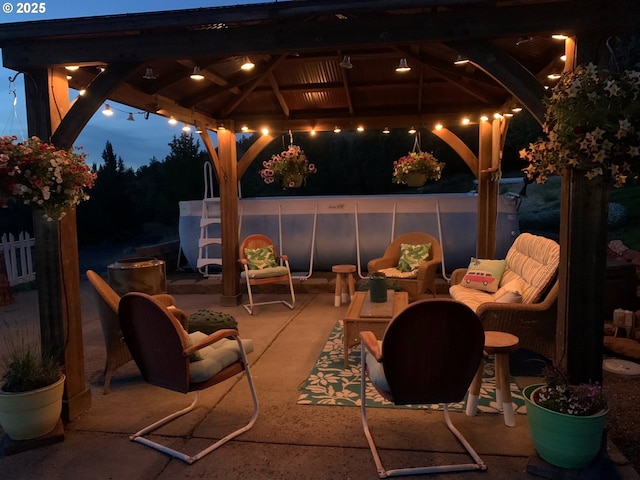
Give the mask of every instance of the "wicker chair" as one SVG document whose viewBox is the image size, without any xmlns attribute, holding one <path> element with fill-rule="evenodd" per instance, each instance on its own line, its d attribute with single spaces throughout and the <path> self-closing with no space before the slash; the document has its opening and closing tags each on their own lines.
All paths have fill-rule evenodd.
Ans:
<svg viewBox="0 0 640 480">
<path fill-rule="evenodd" d="M 486 466 L 470 444 L 452 423 L 447 404 L 463 400 L 483 357 L 484 332 L 478 318 L 470 308 L 458 302 L 448 299 L 428 299 L 412 303 L 396 315 L 387 328 L 380 342 L 371 331 L 360 332 L 362 373 L 361 390 L 361 415 L 364 432 L 369 444 L 380 479 L 394 476 L 476 470 L 485 470 Z M 405 468 L 386 470 L 382 463 L 368 425 L 366 411 L 366 391 L 367 377 L 384 398 L 398 405 L 443 403 L 445 421 L 450 431 L 460 442 L 474 462 L 470 463 Z"/>
<path fill-rule="evenodd" d="M 91 270 L 87 270 L 86 275 L 93 287 L 106 349 L 106 359 L 104 372 L 105 376 L 103 394 L 109 393 L 112 376 L 117 369 L 133 359 L 123 339 L 118 317 L 118 308 L 121 298 L 100 275 Z M 160 294 L 153 297 L 166 306 L 171 308 L 172 313 L 186 329 L 187 323 L 187 315 L 181 310 L 175 308 L 175 299 L 169 294 Z"/>
<path fill-rule="evenodd" d="M 399 287 L 408 292 L 409 296 L 414 300 L 422 299 L 426 295 L 434 297 L 436 294 L 435 279 L 437 270 L 442 261 L 442 248 L 438 241 L 432 236 L 428 234 L 420 232 L 414 232 L 401 235 L 388 245 L 382 257 L 373 259 L 368 262 L 368 272 L 371 273 L 381 270 L 395 267 L 399 264 L 401 249 L 401 244 L 424 244 L 431 243 L 431 259 L 421 264 L 418 269 L 417 277 L 409 279 L 403 278 L 399 278 L 395 279 Z"/>
</svg>

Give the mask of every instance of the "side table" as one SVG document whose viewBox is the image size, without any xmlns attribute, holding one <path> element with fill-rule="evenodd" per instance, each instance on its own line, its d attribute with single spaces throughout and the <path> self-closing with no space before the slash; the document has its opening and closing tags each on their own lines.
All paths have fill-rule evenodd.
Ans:
<svg viewBox="0 0 640 480">
<path fill-rule="evenodd" d="M 343 334 L 344 344 L 344 358 L 345 368 L 349 367 L 348 353 L 349 349 L 359 343 L 359 333 L 362 331 L 372 331 L 380 340 L 383 336 L 387 326 L 395 315 L 405 308 L 409 303 L 408 292 L 395 292 L 390 289 L 387 293 L 387 302 L 384 304 L 372 304 L 368 302 L 369 295 L 369 291 L 361 291 L 355 292 L 353 299 L 347 310 L 344 320 L 344 330 Z M 373 306 L 376 308 L 370 308 L 368 313 L 366 308 Z"/>
</svg>

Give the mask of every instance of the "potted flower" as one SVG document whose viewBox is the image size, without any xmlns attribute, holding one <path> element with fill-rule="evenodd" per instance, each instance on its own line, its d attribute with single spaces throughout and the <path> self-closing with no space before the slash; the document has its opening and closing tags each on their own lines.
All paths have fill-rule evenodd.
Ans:
<svg viewBox="0 0 640 480">
<path fill-rule="evenodd" d="M 309 175 L 317 172 L 315 165 L 309 162 L 307 157 L 302 149 L 294 144 L 290 144 L 288 149 L 278 154 L 274 154 L 271 159 L 263 162 L 264 169 L 259 172 L 265 183 L 270 184 L 276 182 L 280 183 L 285 188 L 299 188 Z"/>
<path fill-rule="evenodd" d="M 545 371 L 545 383 L 530 385 L 523 389 L 531 435 L 535 447 L 540 457 L 549 463 L 564 468 L 581 468 L 587 466 L 600 451 L 603 431 L 608 411 L 608 406 L 602 386 L 596 383 L 570 385 L 563 371 L 553 367 L 548 367 Z"/>
<path fill-rule="evenodd" d="M 20 142 L 13 136 L 1 136 L 0 141 L 0 206 L 5 206 L 8 201 L 16 201 L 42 208 L 45 218 L 50 221 L 62 218 L 68 209 L 89 198 L 86 191 L 94 185 L 96 176 L 85 163 L 85 155 L 73 150 L 61 150 L 50 144 L 43 142 L 35 136 Z"/>
<path fill-rule="evenodd" d="M 434 155 L 427 152 L 417 151 L 413 151 L 394 162 L 393 181 L 396 183 L 404 183 L 411 187 L 419 187 L 424 185 L 427 180 L 439 180 L 445 164 L 438 161 Z"/>
<path fill-rule="evenodd" d="M 53 355 L 41 354 L 40 349 L 23 343 L 19 347 L 13 348 L 2 363 L 3 368 L 0 385 L 0 424 L 7 435 L 14 440 L 26 440 L 40 437 L 52 431 L 60 419 L 65 378 L 58 363 Z"/>
<path fill-rule="evenodd" d="M 529 179 L 543 184 L 550 175 L 556 175 L 568 168 L 584 171 L 584 175 L 591 180 L 597 177 L 611 178 L 616 187 L 626 184 L 627 178 L 640 172 L 640 72 L 629 70 L 618 73 L 611 72 L 589 63 L 563 75 L 546 100 L 545 122 L 542 128 L 548 139 L 541 139 L 520 151 L 520 157 L 530 163 L 524 170 Z"/>
</svg>

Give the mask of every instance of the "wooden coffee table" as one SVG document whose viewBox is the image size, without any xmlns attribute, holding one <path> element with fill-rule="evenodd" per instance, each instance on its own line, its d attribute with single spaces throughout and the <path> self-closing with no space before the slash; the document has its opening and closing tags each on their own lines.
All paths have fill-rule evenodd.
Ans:
<svg viewBox="0 0 640 480">
<path fill-rule="evenodd" d="M 359 333 L 362 331 L 372 331 L 378 339 L 382 338 L 387 326 L 395 315 L 406 307 L 409 302 L 408 292 L 395 292 L 390 289 L 387 293 L 387 304 L 374 304 L 369 301 L 369 291 L 360 291 L 356 292 L 347 310 L 344 320 L 344 330 L 343 334 L 344 342 L 344 359 L 345 367 L 349 367 L 348 353 L 349 349 L 359 343 Z"/>
</svg>

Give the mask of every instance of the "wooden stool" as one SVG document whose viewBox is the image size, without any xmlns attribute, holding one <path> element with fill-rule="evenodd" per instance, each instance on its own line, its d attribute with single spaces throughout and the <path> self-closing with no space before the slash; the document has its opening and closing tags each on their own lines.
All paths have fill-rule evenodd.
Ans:
<svg viewBox="0 0 640 480">
<path fill-rule="evenodd" d="M 511 427 L 515 426 L 515 420 L 510 389 L 509 353 L 513 352 L 517 349 L 519 342 L 518 337 L 505 332 L 489 331 L 485 331 L 485 341 L 484 350 L 487 355 L 494 355 L 495 359 L 495 368 L 496 402 L 503 412 L 505 425 Z M 470 387 L 466 407 L 466 414 L 469 416 L 476 416 L 479 394 L 482 382 L 485 361 L 483 359 L 475 376 Z"/>
<path fill-rule="evenodd" d="M 354 295 L 355 291 L 355 283 L 353 273 L 356 272 L 356 265 L 334 265 L 332 268 L 332 272 L 336 273 L 335 300 L 334 305 L 337 307 L 344 303 L 350 302 Z"/>
</svg>

